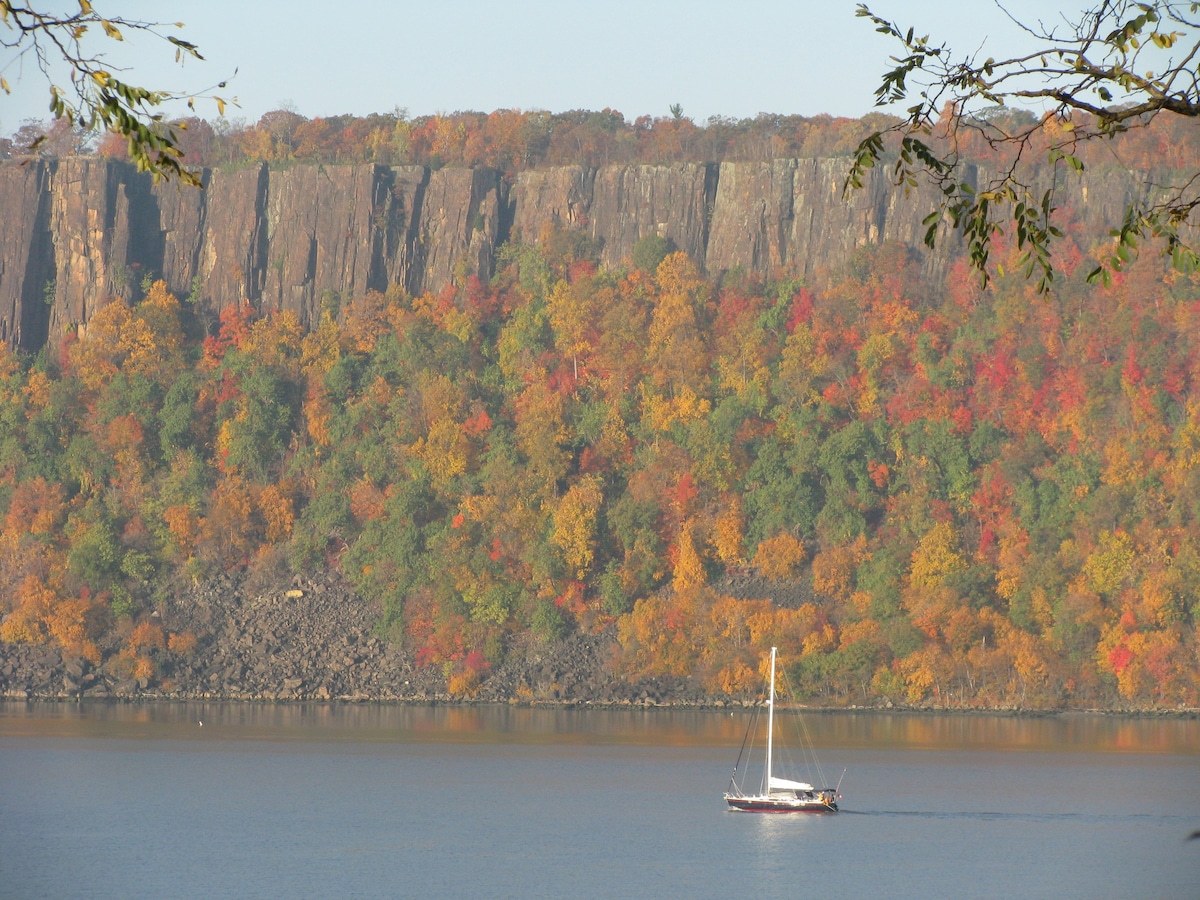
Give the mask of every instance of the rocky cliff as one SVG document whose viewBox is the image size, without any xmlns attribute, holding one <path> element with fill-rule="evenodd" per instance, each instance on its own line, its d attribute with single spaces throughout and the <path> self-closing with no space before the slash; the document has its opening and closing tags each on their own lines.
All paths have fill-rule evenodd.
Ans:
<svg viewBox="0 0 1200 900">
<path fill-rule="evenodd" d="M 93 157 L 0 164 L 0 340 L 31 351 L 86 326 L 94 311 L 114 297 L 135 298 L 145 277 L 164 278 L 173 292 L 210 316 L 247 299 L 262 311 L 292 309 L 306 326 L 365 292 L 397 284 L 414 294 L 441 288 L 470 274 L 491 275 L 498 246 L 509 239 L 535 243 L 548 226 L 583 230 L 596 241 L 605 267 L 626 265 L 639 238 L 654 234 L 669 238 L 712 275 L 736 267 L 760 274 L 807 276 L 820 266 L 838 267 L 864 244 L 899 240 L 922 252 L 925 268 L 936 275 L 960 250 L 955 239 L 942 240 L 936 252 L 924 253 L 922 220 L 934 202 L 931 193 L 895 191 L 881 174 L 845 201 L 842 196 L 846 159 L 781 159 L 763 163 L 577 166 L 523 172 L 508 182 L 497 171 L 412 167 L 299 165 L 274 171 L 264 167 L 204 172 L 204 191 L 152 181 L 125 164 Z M 1141 179 L 1128 173 L 1090 173 L 1067 182 L 1058 202 L 1100 235 L 1138 192 Z"/>
</svg>

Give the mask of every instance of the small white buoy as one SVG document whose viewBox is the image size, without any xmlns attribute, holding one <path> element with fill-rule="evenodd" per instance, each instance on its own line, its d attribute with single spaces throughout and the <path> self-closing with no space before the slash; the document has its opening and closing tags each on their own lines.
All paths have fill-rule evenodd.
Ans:
<svg viewBox="0 0 1200 900">
<path fill-rule="evenodd" d="M 199 727 L 203 727 L 203 722 L 198 720 L 198 723 Z"/>
</svg>

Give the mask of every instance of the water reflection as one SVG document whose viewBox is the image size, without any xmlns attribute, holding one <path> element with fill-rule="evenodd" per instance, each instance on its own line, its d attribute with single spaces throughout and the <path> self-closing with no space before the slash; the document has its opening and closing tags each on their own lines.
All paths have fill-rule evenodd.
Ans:
<svg viewBox="0 0 1200 900">
<path fill-rule="evenodd" d="M 1104 823 L 1134 826 L 1156 825 L 1176 823 L 1181 833 L 1195 817 L 1137 813 L 1094 814 L 1090 813 L 1038 813 L 971 811 L 940 811 L 918 810 L 913 811 L 885 810 L 842 810 L 842 815 L 883 818 L 903 818 L 986 822 L 1091 825 Z"/>
<path fill-rule="evenodd" d="M 366 704 L 147 703 L 143 704 L 23 702 L 0 702 L 0 736 L 108 736 L 128 739 L 393 741 L 618 744 L 669 746 L 739 746 L 751 713 L 747 711 L 635 709 L 559 709 L 495 706 L 397 706 Z M 1132 718 L 1079 714 L 1027 718 L 986 715 L 857 712 L 806 713 L 809 730 L 817 746 L 909 749 L 1094 750 L 1110 752 L 1200 754 L 1200 718 Z"/>
</svg>

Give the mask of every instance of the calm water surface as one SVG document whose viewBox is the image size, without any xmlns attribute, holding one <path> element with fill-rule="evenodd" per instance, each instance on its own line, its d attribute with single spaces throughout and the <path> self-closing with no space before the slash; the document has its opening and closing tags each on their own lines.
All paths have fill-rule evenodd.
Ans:
<svg viewBox="0 0 1200 900">
<path fill-rule="evenodd" d="M 1200 825 L 1200 721 L 821 713 L 806 717 L 828 776 L 845 775 L 842 815 L 774 816 L 728 812 L 721 798 L 746 727 L 743 713 L 213 704 L 69 705 L 0 703 L 0 898 L 189 897 L 909 897 L 1200 898 L 1200 840 L 1186 840 Z"/>
</svg>

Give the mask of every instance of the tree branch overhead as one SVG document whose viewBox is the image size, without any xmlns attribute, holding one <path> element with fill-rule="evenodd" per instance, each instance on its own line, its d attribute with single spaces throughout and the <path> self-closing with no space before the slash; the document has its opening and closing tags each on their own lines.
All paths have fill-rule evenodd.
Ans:
<svg viewBox="0 0 1200 900">
<path fill-rule="evenodd" d="M 875 92 L 877 107 L 914 101 L 899 120 L 870 134 L 858 146 L 845 189 L 860 187 L 865 170 L 893 157 L 893 183 L 908 190 L 920 175 L 933 181 L 942 191 L 942 201 L 927 219 L 926 242 L 932 246 L 943 223 L 965 233 L 972 263 L 985 286 L 989 279 L 989 254 L 993 237 L 1011 226 L 1028 276 L 1037 276 L 1039 292 L 1049 291 L 1055 275 L 1050 246 L 1060 233 L 1051 225 L 1056 187 L 1035 190 L 1022 165 L 1032 151 L 1078 175 L 1085 170 L 1081 146 L 1148 124 L 1161 113 L 1191 118 L 1200 117 L 1200 84 L 1195 67 L 1200 50 L 1200 2 L 1103 0 L 1060 29 L 1022 22 L 997 3 L 1034 46 L 1027 51 L 1004 59 L 980 58 L 978 52 L 956 61 L 948 48 L 859 6 L 857 13 L 902 46 Z M 1106 282 L 1136 254 L 1140 238 L 1156 239 L 1181 271 L 1200 269 L 1200 259 L 1186 232 L 1200 203 L 1193 172 L 1175 184 L 1155 185 L 1147 200 L 1131 204 L 1111 233 L 1117 246 L 1088 277 Z M 998 173 L 986 186 L 972 186 L 963 176 L 962 137 L 968 133 L 983 140 L 997 161 Z"/>
</svg>

